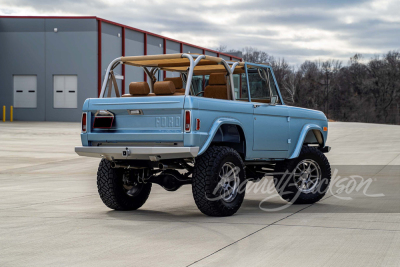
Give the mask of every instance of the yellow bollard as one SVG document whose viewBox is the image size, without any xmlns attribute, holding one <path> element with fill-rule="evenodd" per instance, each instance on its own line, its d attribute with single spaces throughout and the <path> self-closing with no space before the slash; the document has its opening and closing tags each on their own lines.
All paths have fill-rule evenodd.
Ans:
<svg viewBox="0 0 400 267">
<path fill-rule="evenodd" d="M 6 120 L 6 106 L 3 106 L 3 122 L 7 121 Z"/>
<path fill-rule="evenodd" d="M 10 122 L 13 122 L 13 106 L 10 106 Z"/>
</svg>

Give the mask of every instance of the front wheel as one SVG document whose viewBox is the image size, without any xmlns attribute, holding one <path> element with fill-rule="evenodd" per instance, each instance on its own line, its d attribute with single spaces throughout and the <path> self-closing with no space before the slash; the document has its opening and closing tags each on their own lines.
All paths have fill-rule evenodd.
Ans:
<svg viewBox="0 0 400 267">
<path fill-rule="evenodd" d="M 146 202 L 151 190 L 151 183 L 145 183 L 147 184 L 132 182 L 128 179 L 124 179 L 124 170 L 112 168 L 109 160 L 102 159 L 99 165 L 97 176 L 97 184 L 100 197 L 105 205 L 110 208 L 116 210 L 135 210 L 141 207 Z"/>
<path fill-rule="evenodd" d="M 192 190 L 195 202 L 200 211 L 205 214 L 211 216 L 230 216 L 237 212 L 241 205 L 245 196 L 246 182 L 246 175 L 243 161 L 237 151 L 231 148 L 222 146 L 212 146 L 202 155 L 196 159 L 193 175 Z"/>
<path fill-rule="evenodd" d="M 276 164 L 275 170 L 274 181 L 276 189 L 281 197 L 285 200 L 294 204 L 311 204 L 316 202 L 323 198 L 328 188 L 331 178 L 331 170 L 329 162 L 323 153 L 315 147 L 303 146 L 303 147 L 298 158 L 283 161 Z"/>
</svg>

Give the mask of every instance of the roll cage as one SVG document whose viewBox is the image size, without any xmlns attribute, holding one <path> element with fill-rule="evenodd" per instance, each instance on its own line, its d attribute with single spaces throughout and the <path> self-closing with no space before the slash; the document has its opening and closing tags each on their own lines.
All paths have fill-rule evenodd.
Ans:
<svg viewBox="0 0 400 267">
<path fill-rule="evenodd" d="M 191 91 L 192 79 L 194 75 L 209 75 L 213 73 L 226 73 L 229 78 L 229 82 L 233 100 L 235 100 L 233 74 L 245 74 L 247 89 L 248 101 L 252 103 L 249 82 L 249 69 L 258 69 L 261 79 L 267 79 L 267 75 L 271 74 L 276 87 L 280 103 L 284 104 L 276 79 L 271 67 L 268 65 L 243 62 L 226 61 L 222 58 L 198 54 L 181 53 L 179 54 L 173 54 L 138 56 L 119 57 L 113 60 L 107 67 L 99 97 L 104 99 L 108 84 L 108 97 L 110 96 L 113 85 L 117 97 L 121 97 L 117 85 L 115 75 L 113 70 L 121 64 L 141 67 L 150 79 L 149 87 L 152 92 L 154 84 L 157 80 L 156 75 L 157 71 L 165 71 L 178 72 L 184 75 L 186 84 L 185 91 L 185 95 L 190 95 Z M 264 70 L 269 68 L 270 72 Z"/>
</svg>

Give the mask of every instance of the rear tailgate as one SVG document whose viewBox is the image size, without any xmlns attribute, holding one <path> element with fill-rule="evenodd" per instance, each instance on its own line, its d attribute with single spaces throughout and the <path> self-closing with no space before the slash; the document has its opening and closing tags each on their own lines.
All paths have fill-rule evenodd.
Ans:
<svg viewBox="0 0 400 267">
<path fill-rule="evenodd" d="M 165 144 L 177 142 L 183 142 L 183 109 L 185 96 L 158 96 L 156 97 L 140 97 L 118 98 L 108 98 L 90 99 L 88 105 L 88 130 L 87 134 L 89 143 L 93 145 L 113 144 L 118 143 L 122 145 L 139 142 L 145 145 L 165 143 Z M 114 114 L 114 120 L 110 129 L 98 128 L 94 128 L 93 122 L 98 111 L 107 111 Z"/>
</svg>

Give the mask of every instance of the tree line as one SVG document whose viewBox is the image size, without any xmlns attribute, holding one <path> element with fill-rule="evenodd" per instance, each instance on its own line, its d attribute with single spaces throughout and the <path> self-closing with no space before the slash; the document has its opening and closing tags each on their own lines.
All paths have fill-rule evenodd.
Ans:
<svg viewBox="0 0 400 267">
<path fill-rule="evenodd" d="M 375 123 L 400 124 L 400 51 L 390 51 L 385 54 L 376 56 L 367 60 L 359 53 L 350 58 L 348 64 L 344 66 L 341 61 L 332 59 L 324 61 L 306 61 L 297 67 L 292 66 L 283 58 L 276 58 L 263 51 L 250 47 L 246 47 L 241 50 L 244 61 L 255 63 L 269 63 L 272 67 L 280 90 L 286 104 L 323 111 L 330 120 Z M 218 48 L 222 52 L 239 52 L 236 50 L 227 50 L 225 45 Z"/>
</svg>

